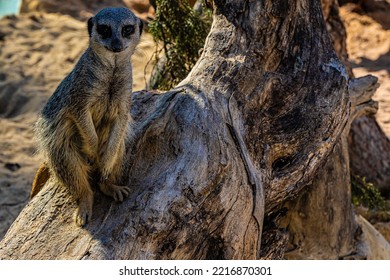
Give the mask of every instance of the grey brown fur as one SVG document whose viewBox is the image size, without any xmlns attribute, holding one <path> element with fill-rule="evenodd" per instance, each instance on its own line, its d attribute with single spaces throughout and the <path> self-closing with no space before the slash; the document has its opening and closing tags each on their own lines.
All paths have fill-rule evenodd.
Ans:
<svg viewBox="0 0 390 280">
<path fill-rule="evenodd" d="M 130 59 L 139 41 L 142 29 L 142 22 L 129 10 L 125 8 L 105 8 L 87 22 L 90 39 L 89 46 L 72 71 L 60 84 L 45 106 L 36 125 L 36 133 L 40 150 L 44 156 L 52 177 L 68 189 L 78 202 L 78 208 L 75 213 L 75 223 L 80 226 L 85 225 L 92 215 L 93 201 L 93 193 L 90 183 L 91 173 L 97 170 L 100 175 L 99 186 L 103 193 L 112 197 L 117 201 L 122 201 L 129 193 L 129 187 L 119 185 L 123 162 L 125 146 L 125 139 L 131 132 L 128 127 L 131 121 L 130 112 L 130 96 L 132 89 L 132 68 Z"/>
</svg>

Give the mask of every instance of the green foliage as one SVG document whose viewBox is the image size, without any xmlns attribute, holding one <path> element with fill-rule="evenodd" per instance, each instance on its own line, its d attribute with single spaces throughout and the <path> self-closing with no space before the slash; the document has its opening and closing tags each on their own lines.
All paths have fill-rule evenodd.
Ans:
<svg viewBox="0 0 390 280">
<path fill-rule="evenodd" d="M 183 79 L 187 76 L 199 57 L 199 51 L 203 46 L 207 35 L 211 26 L 211 11 L 203 9 L 203 13 L 199 13 L 192 8 L 187 0 L 156 0 L 157 7 L 156 18 L 149 26 L 150 31 L 157 43 L 162 43 L 163 48 L 156 53 L 156 65 L 152 73 L 151 88 L 156 89 L 169 89 L 177 85 Z M 160 51 L 164 51 L 164 58 L 158 62 Z"/>
<path fill-rule="evenodd" d="M 367 182 L 365 178 L 361 178 L 360 176 L 356 176 L 352 175 L 351 179 L 352 201 L 355 206 L 364 206 L 370 209 L 384 210 L 385 206 L 385 201 L 379 192 L 372 183 Z"/>
</svg>

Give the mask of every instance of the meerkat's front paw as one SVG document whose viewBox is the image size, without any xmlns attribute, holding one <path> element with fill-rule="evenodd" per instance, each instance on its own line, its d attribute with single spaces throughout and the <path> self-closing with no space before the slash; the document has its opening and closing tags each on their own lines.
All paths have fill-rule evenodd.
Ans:
<svg viewBox="0 0 390 280">
<path fill-rule="evenodd" d="M 130 188 L 127 186 L 123 186 L 112 184 L 108 182 L 106 183 L 101 183 L 100 185 L 100 189 L 105 195 L 110 196 L 116 201 L 122 202 L 130 193 Z"/>
<path fill-rule="evenodd" d="M 114 193 L 113 197 L 115 201 L 117 201 L 121 202 L 126 198 L 129 196 L 130 192 L 130 188 L 128 186 L 124 186 L 112 185 L 113 190 L 114 188 Z"/>
<path fill-rule="evenodd" d="M 77 226 L 82 227 L 88 222 L 91 220 L 92 216 L 93 200 L 91 201 L 86 200 L 88 199 L 80 199 L 79 205 L 78 206 L 74 214 L 74 220 Z"/>
</svg>

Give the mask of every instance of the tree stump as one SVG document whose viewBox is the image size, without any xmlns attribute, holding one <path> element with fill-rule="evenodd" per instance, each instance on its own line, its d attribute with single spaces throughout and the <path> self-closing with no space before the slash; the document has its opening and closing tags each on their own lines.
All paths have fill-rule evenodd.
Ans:
<svg viewBox="0 0 390 280">
<path fill-rule="evenodd" d="M 50 181 L 23 210 L 0 243 L 0 259 L 259 259 L 264 217 L 277 212 L 287 200 L 297 197 L 305 186 L 313 180 L 318 169 L 324 162 L 338 141 L 347 123 L 350 111 L 350 102 L 347 90 L 347 72 L 334 51 L 323 20 L 320 1 L 305 0 L 289 1 L 273 1 L 215 0 L 214 5 L 214 22 L 201 57 L 189 76 L 176 88 L 165 93 L 141 92 L 133 94 L 132 114 L 135 138 L 127 144 L 129 168 L 127 172 L 132 193 L 125 202 L 119 204 L 95 191 L 94 218 L 85 228 L 77 228 L 71 217 L 76 205 L 69 194 L 54 181 Z"/>
<path fill-rule="evenodd" d="M 264 235 L 267 242 L 263 248 L 263 257 L 270 259 L 280 258 L 297 259 L 387 259 L 390 253 L 387 249 L 390 245 L 378 237 L 379 233 L 373 234 L 374 229 L 367 227 L 368 222 L 361 222 L 362 218 L 355 215 L 351 201 L 350 162 L 355 174 L 370 174 L 377 179 L 388 177 L 386 160 L 389 155 L 387 147 L 388 141 L 378 127 L 366 124 L 376 123 L 374 119 L 367 116 L 375 115 L 378 104 L 370 99 L 378 87 L 377 78 L 373 76 L 369 76 L 353 79 L 352 70 L 348 63 L 348 55 L 346 50 L 345 29 L 338 12 L 338 5 L 336 0 L 322 0 L 323 11 L 335 50 L 340 58 L 347 66 L 348 72 L 351 77 L 349 81 L 349 89 L 351 104 L 351 114 L 347 125 L 338 143 L 322 167 L 315 176 L 313 181 L 296 200 L 287 203 L 281 214 L 272 220 L 272 226 L 266 229 Z M 356 129 L 356 123 L 365 124 L 365 131 Z M 351 145 L 347 141 L 351 139 L 358 139 Z M 350 152 L 353 156 L 350 161 Z"/>
</svg>

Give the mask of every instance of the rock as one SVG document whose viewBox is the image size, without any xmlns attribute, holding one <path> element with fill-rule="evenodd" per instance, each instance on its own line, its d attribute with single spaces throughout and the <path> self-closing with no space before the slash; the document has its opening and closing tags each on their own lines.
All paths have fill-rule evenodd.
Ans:
<svg viewBox="0 0 390 280">
<path fill-rule="evenodd" d="M 5 163 L 4 167 L 11 171 L 15 172 L 16 171 L 22 167 L 17 163 Z"/>
</svg>

